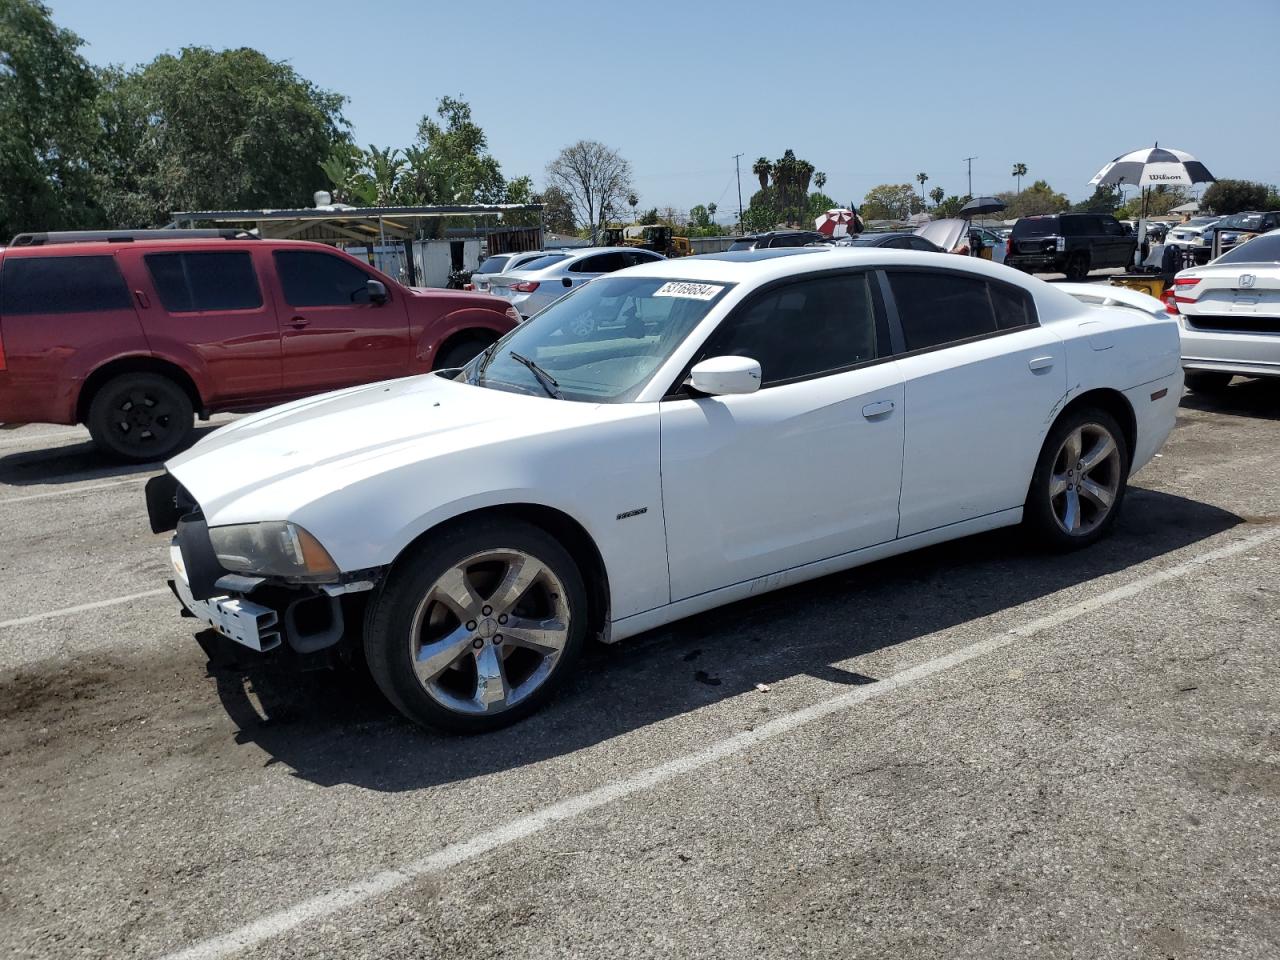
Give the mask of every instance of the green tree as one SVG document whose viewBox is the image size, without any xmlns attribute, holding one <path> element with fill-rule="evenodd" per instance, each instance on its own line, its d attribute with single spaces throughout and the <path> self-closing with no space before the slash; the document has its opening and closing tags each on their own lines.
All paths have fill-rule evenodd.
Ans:
<svg viewBox="0 0 1280 960">
<path fill-rule="evenodd" d="M 786 149 L 782 157 L 772 162 L 762 157 L 752 167 L 762 186 L 751 198 L 751 209 L 743 214 L 744 226 L 757 231 L 767 229 L 778 223 L 801 224 L 807 218 L 810 183 L 825 185 L 827 179 L 825 173 L 817 171 L 811 162 L 797 157 L 792 149 Z"/>
<path fill-rule="evenodd" d="M 1206 189 L 1201 200 L 1201 206 L 1217 215 L 1227 215 L 1252 210 L 1267 209 L 1271 192 L 1266 184 L 1243 180 L 1228 179 L 1215 182 Z"/>
<path fill-rule="evenodd" d="M 768 159 L 762 156 L 753 163 L 752 172 L 758 178 L 761 190 L 767 189 L 769 183 L 769 179 L 773 171 L 772 165 Z"/>
<path fill-rule="evenodd" d="M 499 163 L 488 151 L 487 136 L 472 118 L 471 106 L 460 97 L 442 96 L 437 103 L 436 119 L 425 115 L 419 123 L 416 145 L 421 151 L 419 162 L 425 169 L 420 179 L 423 186 L 421 203 L 453 204 L 500 203 L 506 190 Z"/>
<path fill-rule="evenodd" d="M 688 226 L 691 228 L 699 229 L 711 226 L 712 222 L 710 214 L 706 206 L 699 204 L 690 209 L 688 219 Z"/>
<path fill-rule="evenodd" d="M 940 187 L 935 187 L 930 191 L 929 196 L 933 200 L 935 207 L 943 202 L 945 195 L 945 191 Z"/>
<path fill-rule="evenodd" d="M 94 108 L 99 87 L 93 72 L 78 52 L 83 41 L 71 31 L 56 27 L 46 6 L 33 0 L 0 0 L 0 244 L 19 231 L 101 226 L 104 216 L 96 200 L 96 184 L 90 171 L 97 130 Z"/>
<path fill-rule="evenodd" d="M 221 51 L 189 46 L 176 55 L 165 54 L 133 72 L 104 71 L 102 112 L 107 118 L 96 164 L 103 204 L 114 226 L 142 226 L 163 223 L 174 210 L 307 206 L 322 180 L 316 167 L 332 158 L 333 147 L 345 141 L 347 124 L 341 113 L 344 97 L 317 88 L 287 65 L 248 48 Z"/>
<path fill-rule="evenodd" d="M 1110 214 L 1114 215 L 1121 204 L 1122 196 L 1119 186 L 1104 186 L 1098 185 L 1090 197 L 1074 205 L 1070 208 L 1072 212 L 1084 212 Z"/>
<path fill-rule="evenodd" d="M 543 214 L 543 224 L 548 231 L 563 235 L 573 234 L 579 229 L 574 217 L 573 208 L 568 195 L 557 186 L 549 186 L 541 193 L 541 201 L 544 205 Z"/>
<path fill-rule="evenodd" d="M 881 184 L 868 191 L 859 212 L 863 220 L 890 220 L 903 219 L 923 209 L 925 203 L 910 184 Z"/>
<path fill-rule="evenodd" d="M 1015 178 L 1017 183 L 1016 192 L 1021 194 L 1021 178 L 1027 174 L 1027 167 L 1025 163 L 1018 162 L 1013 164 L 1011 175 Z"/>
<path fill-rule="evenodd" d="M 637 222 L 642 225 L 654 225 L 660 223 L 660 215 L 657 207 L 654 207 L 641 214 Z"/>
<path fill-rule="evenodd" d="M 964 205 L 973 198 L 967 194 L 963 196 L 952 195 L 943 200 L 938 201 L 933 212 L 934 216 L 939 219 L 953 218 L 958 216 Z"/>
<path fill-rule="evenodd" d="M 1002 214 L 1005 218 L 1012 219 L 1023 217 L 1063 212 L 1070 208 L 1070 202 L 1065 195 L 1054 191 L 1046 181 L 1038 180 L 1018 193 L 1007 191 L 995 194 L 997 198 L 1005 203 L 1006 207 Z"/>
<path fill-rule="evenodd" d="M 1144 210 L 1143 191 L 1140 191 L 1119 208 L 1118 215 L 1125 218 L 1153 217 L 1167 215 L 1172 208 L 1190 201 L 1190 195 L 1184 188 L 1160 185 L 1146 190 L 1146 202 Z"/>
<path fill-rule="evenodd" d="M 929 179 L 928 173 L 920 172 L 916 175 L 915 179 L 920 185 L 920 193 L 922 206 L 926 195 L 924 185 Z"/>
<path fill-rule="evenodd" d="M 809 194 L 806 202 L 807 206 L 806 212 L 807 226 L 812 229 L 817 218 L 828 210 L 836 208 L 838 204 L 834 199 L 820 191 L 814 191 Z"/>
</svg>

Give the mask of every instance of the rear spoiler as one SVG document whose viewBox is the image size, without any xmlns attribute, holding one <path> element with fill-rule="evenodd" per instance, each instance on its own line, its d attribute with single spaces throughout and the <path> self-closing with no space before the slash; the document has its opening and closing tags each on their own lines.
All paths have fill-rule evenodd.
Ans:
<svg viewBox="0 0 1280 960">
<path fill-rule="evenodd" d="M 1156 298 L 1142 292 L 1124 287 L 1097 284 L 1075 283 L 1055 283 L 1054 288 L 1066 293 L 1083 303 L 1099 306 L 1120 306 L 1135 309 L 1162 319 L 1169 317 L 1164 303 Z"/>
</svg>

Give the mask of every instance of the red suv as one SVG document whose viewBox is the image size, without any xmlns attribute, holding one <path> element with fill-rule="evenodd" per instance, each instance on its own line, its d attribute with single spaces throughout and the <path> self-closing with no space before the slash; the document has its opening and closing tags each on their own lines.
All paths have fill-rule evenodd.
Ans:
<svg viewBox="0 0 1280 960">
<path fill-rule="evenodd" d="M 408 288 L 335 248 L 317 243 L 258 239 L 230 230 L 21 234 L 10 248 L 0 248 L 0 422 L 85 423 L 99 447 L 134 462 L 163 459 L 189 441 L 194 414 L 257 409 L 324 391 L 462 365 L 520 321 L 510 304 L 488 294 Z"/>
</svg>

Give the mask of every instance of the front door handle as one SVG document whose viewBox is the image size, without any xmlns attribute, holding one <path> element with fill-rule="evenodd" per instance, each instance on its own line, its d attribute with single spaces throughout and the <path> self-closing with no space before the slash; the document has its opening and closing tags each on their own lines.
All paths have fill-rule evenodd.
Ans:
<svg viewBox="0 0 1280 960">
<path fill-rule="evenodd" d="M 895 406 L 893 401 L 889 400 L 884 400 L 866 404 L 862 409 L 862 415 L 868 419 L 872 419 L 886 415 L 892 412 Z"/>
<path fill-rule="evenodd" d="M 288 321 L 292 327 L 299 329 L 303 328 L 309 324 L 309 320 L 301 316 L 295 316 Z"/>
<path fill-rule="evenodd" d="M 1051 356 L 1044 356 L 1031 359 L 1028 364 L 1030 370 L 1037 373 L 1048 370 L 1054 366 L 1055 358 Z"/>
</svg>

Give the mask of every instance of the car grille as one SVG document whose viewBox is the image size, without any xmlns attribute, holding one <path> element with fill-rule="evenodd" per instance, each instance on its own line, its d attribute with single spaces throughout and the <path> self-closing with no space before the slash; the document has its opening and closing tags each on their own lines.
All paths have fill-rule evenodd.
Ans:
<svg viewBox="0 0 1280 960">
<path fill-rule="evenodd" d="M 1247 333 L 1280 333 L 1280 317 L 1241 315 L 1214 316 L 1210 315 L 1186 315 L 1185 319 L 1189 327 L 1199 330 Z"/>
</svg>

